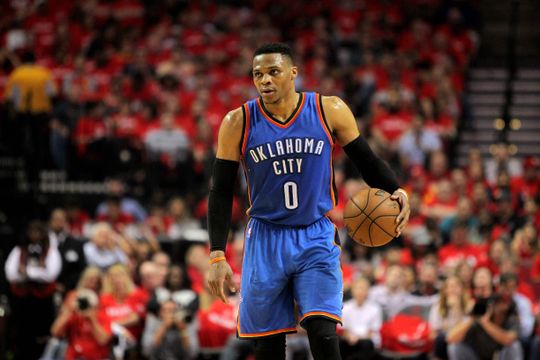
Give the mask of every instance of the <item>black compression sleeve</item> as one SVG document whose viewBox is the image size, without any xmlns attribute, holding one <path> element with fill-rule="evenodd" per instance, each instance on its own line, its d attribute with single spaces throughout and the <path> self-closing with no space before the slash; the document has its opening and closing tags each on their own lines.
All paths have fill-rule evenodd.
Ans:
<svg viewBox="0 0 540 360">
<path fill-rule="evenodd" d="M 357 138 L 342 148 L 361 173 L 363 178 L 369 186 L 383 189 L 391 194 L 399 188 L 399 184 L 394 173 L 384 161 L 375 155 L 367 143 L 362 136 L 358 136 Z"/>
<path fill-rule="evenodd" d="M 220 250 L 225 251 L 230 226 L 232 209 L 234 187 L 238 169 L 239 163 L 235 161 L 216 159 L 213 170 L 212 183 L 209 196 L 208 207 L 208 227 L 211 251 Z"/>
</svg>

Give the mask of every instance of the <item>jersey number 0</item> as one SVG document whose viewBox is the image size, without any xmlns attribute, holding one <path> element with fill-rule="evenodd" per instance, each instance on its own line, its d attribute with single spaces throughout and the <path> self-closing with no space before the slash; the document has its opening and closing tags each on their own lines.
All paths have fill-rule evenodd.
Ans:
<svg viewBox="0 0 540 360">
<path fill-rule="evenodd" d="M 297 185 L 294 181 L 289 181 L 284 183 L 283 187 L 284 197 L 284 203 L 286 208 L 290 210 L 295 210 L 298 206 L 298 192 Z"/>
</svg>

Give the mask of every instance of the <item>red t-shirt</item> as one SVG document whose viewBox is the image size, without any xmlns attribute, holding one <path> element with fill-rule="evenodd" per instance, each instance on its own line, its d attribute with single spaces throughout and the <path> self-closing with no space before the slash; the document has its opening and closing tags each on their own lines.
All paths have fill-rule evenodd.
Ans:
<svg viewBox="0 0 540 360">
<path fill-rule="evenodd" d="M 373 128 L 378 129 L 388 141 L 392 142 L 398 140 L 405 131 L 409 128 L 412 118 L 411 114 L 404 112 L 400 112 L 393 114 L 387 113 L 385 112 L 375 117 L 373 123 Z"/>
<path fill-rule="evenodd" d="M 92 326 L 89 320 L 75 311 L 68 321 L 65 331 L 68 341 L 68 345 L 65 356 L 65 360 L 72 360 L 84 358 L 86 360 L 101 360 L 109 358 L 110 353 L 109 344 L 102 345 L 98 343 L 93 334 L 92 330 Z M 111 324 L 110 320 L 104 312 L 97 312 L 97 318 L 98 322 L 104 329 L 107 334 L 111 335 Z"/>
<path fill-rule="evenodd" d="M 480 263 L 487 263 L 487 258 L 486 251 L 480 246 L 470 244 L 466 244 L 457 248 L 454 244 L 449 244 L 444 246 L 440 249 L 438 254 L 439 262 L 442 267 L 451 267 L 457 265 L 460 261 L 465 261 L 474 267 L 475 266 Z"/>
<path fill-rule="evenodd" d="M 111 294 L 103 294 L 100 298 L 100 310 L 110 319 L 111 323 L 125 319 L 128 316 L 133 313 L 137 314 L 141 320 L 137 323 L 126 328 L 136 339 L 140 339 L 141 335 L 142 335 L 143 325 L 142 319 L 144 319 L 146 308 L 146 303 L 148 300 L 148 295 L 143 289 L 136 289 L 121 302 Z"/>
<path fill-rule="evenodd" d="M 199 325 L 198 335 L 200 346 L 206 348 L 221 348 L 226 344 L 230 336 L 236 332 L 236 315 L 237 313 L 236 306 L 230 303 L 226 304 L 216 299 L 207 311 L 199 311 L 198 315 Z"/>
</svg>

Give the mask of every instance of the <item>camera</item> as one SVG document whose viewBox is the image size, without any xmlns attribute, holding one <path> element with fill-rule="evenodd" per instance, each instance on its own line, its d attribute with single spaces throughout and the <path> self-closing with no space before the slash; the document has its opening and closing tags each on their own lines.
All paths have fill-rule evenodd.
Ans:
<svg viewBox="0 0 540 360">
<path fill-rule="evenodd" d="M 475 303 L 471 311 L 471 315 L 474 316 L 482 316 L 487 312 L 488 306 L 492 303 L 493 299 L 491 298 L 478 298 Z"/>
<path fill-rule="evenodd" d="M 98 305 L 98 298 L 96 294 L 91 290 L 87 289 L 82 289 L 77 292 L 76 302 L 77 310 L 82 312 L 95 307 Z"/>
</svg>

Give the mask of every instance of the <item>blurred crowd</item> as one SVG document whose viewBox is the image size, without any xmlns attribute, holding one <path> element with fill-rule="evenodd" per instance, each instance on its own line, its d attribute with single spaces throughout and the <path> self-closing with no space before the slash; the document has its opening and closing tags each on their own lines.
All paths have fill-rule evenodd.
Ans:
<svg viewBox="0 0 540 360">
<path fill-rule="evenodd" d="M 515 159 L 505 143 L 496 144 L 488 160 L 473 148 L 465 167 L 456 166 L 454 150 L 458 132 L 474 120 L 466 97 L 467 73 L 478 47 L 479 15 L 470 1 L 425 0 L 389 1 L 189 1 L 100 0 L 72 1 L 10 0 L 0 14 L 0 153 L 22 157 L 30 192 L 38 197 L 41 169 L 63 170 L 69 180 L 104 181 L 107 194 L 83 200 L 73 196 L 54 201 L 16 232 L 21 240 L 2 258 L 9 289 L 0 302 L 9 330 L 0 350 L 16 359 L 193 359 L 241 359 L 251 357 L 250 342 L 235 338 L 238 295 L 231 294 L 226 305 L 209 294 L 205 281 L 208 265 L 206 221 L 207 192 L 217 133 L 223 115 L 256 95 L 250 73 L 253 50 L 263 42 L 286 41 L 292 45 L 300 72 L 296 88 L 344 97 L 356 116 L 361 129 L 375 151 L 392 165 L 410 196 L 411 222 L 402 236 L 383 249 L 368 249 L 347 238 L 341 217 L 347 198 L 366 186 L 339 148 L 335 152 L 335 177 L 340 204 L 329 214 L 341 230 L 345 301 L 340 329 L 342 358 L 351 359 L 407 354 L 440 359 L 540 359 L 540 260 L 539 161 L 534 158 Z M 227 256 L 239 283 L 242 259 L 246 183 L 239 175 Z M 310 358 L 305 333 L 288 336 L 287 359 Z"/>
</svg>

